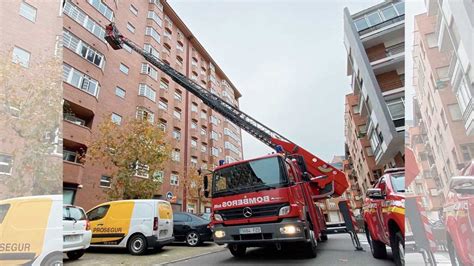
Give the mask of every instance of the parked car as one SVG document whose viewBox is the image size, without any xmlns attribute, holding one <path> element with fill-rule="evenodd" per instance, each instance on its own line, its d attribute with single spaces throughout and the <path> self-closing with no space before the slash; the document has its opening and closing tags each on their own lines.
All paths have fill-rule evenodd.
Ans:
<svg viewBox="0 0 474 266">
<path fill-rule="evenodd" d="M 124 200 L 108 202 L 99 205 L 87 212 L 93 234 L 91 244 L 91 246 L 100 247 L 126 247 L 131 255 L 143 255 L 149 248 L 160 249 L 165 245 L 170 243 L 174 240 L 173 235 L 173 213 L 171 205 L 168 201 L 142 199 L 144 200 Z"/>
<path fill-rule="evenodd" d="M 185 241 L 187 245 L 192 246 L 197 246 L 206 241 L 212 241 L 212 234 L 211 230 L 209 226 L 209 220 L 207 220 L 194 214 L 182 212 L 176 212 L 173 219 L 174 223 L 174 236 L 176 241 Z"/>
<path fill-rule="evenodd" d="M 92 234 L 90 228 L 90 224 L 87 218 L 85 211 L 81 207 L 70 205 L 63 205 L 63 251 L 67 254 L 68 258 L 72 260 L 76 260 L 83 256 L 86 250 L 90 245 Z"/>
<path fill-rule="evenodd" d="M 363 213 L 366 236 L 373 256 L 375 258 L 381 259 L 387 256 L 386 246 L 390 246 L 392 250 L 394 261 L 397 266 L 404 265 L 405 243 L 405 175 L 404 168 L 386 169 L 384 174 L 373 187 L 367 191 L 367 197 L 364 203 L 364 213 Z"/>
<path fill-rule="evenodd" d="M 211 213 L 203 213 L 198 215 L 200 216 L 200 217 L 206 220 L 210 221 L 211 219 Z"/>
</svg>

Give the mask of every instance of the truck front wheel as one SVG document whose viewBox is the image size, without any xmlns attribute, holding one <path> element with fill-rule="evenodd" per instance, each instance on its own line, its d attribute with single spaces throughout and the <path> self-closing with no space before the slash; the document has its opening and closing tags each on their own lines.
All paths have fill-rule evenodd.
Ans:
<svg viewBox="0 0 474 266">
<path fill-rule="evenodd" d="M 401 232 L 397 232 L 391 236 L 391 246 L 394 259 L 397 266 L 404 266 L 405 264 L 405 255 L 404 257 L 405 252 L 403 236 L 402 236 Z"/>
<path fill-rule="evenodd" d="M 241 257 L 245 256 L 246 250 L 246 246 L 235 244 L 229 244 L 228 247 L 231 253 L 234 257 Z"/>
<path fill-rule="evenodd" d="M 305 251 L 306 253 L 309 258 L 315 258 L 317 255 L 317 241 L 313 230 L 309 230 L 309 242 L 305 243 Z"/>
</svg>

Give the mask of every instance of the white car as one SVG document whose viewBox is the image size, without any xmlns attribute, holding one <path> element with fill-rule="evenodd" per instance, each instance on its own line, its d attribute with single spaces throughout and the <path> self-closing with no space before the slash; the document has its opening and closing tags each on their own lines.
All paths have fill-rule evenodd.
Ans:
<svg viewBox="0 0 474 266">
<path fill-rule="evenodd" d="M 71 260 L 76 260 L 83 256 L 86 250 L 90 245 L 92 234 L 90 229 L 90 225 L 84 210 L 80 207 L 71 205 L 63 205 L 63 250 Z"/>
</svg>

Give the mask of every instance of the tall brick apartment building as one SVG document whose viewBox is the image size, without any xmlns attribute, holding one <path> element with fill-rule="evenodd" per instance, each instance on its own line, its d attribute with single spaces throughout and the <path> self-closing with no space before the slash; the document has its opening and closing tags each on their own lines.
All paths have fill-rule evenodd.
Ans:
<svg viewBox="0 0 474 266">
<path fill-rule="evenodd" d="M 201 210 L 197 210 L 197 204 L 188 199 L 186 206 L 180 177 L 186 177 L 192 167 L 199 168 L 211 167 L 218 164 L 219 160 L 235 161 L 242 158 L 242 146 L 240 129 L 208 107 L 130 49 L 112 50 L 104 40 L 104 26 L 113 21 L 122 32 L 134 42 L 193 80 L 238 108 L 241 95 L 228 78 L 166 1 L 152 0 L 145 1 L 81 0 L 67 1 L 64 6 L 64 53 L 64 100 L 72 113 L 64 117 L 64 197 L 66 201 L 88 208 L 105 200 L 104 192 L 110 184 L 112 174 L 102 167 L 88 162 L 81 161 L 78 154 L 86 150 L 101 121 L 108 118 L 119 124 L 131 118 L 145 118 L 165 131 L 173 147 L 171 158 L 158 178 L 162 181 L 161 191 L 157 191 L 155 197 L 162 198 L 170 191 L 174 196 L 172 202 L 175 209 L 202 212 L 210 205 L 201 204 Z"/>
<path fill-rule="evenodd" d="M 358 186 L 364 196 L 366 191 L 383 173 L 384 169 L 392 167 L 404 167 L 405 100 L 404 96 L 405 50 L 404 25 L 405 2 L 399 1 L 384 1 L 379 4 L 370 7 L 354 14 L 350 14 L 348 9 L 344 9 L 344 42 L 347 52 L 347 73 L 352 79 L 352 93 L 346 96 L 346 143 L 348 147 L 351 162 L 356 173 Z"/>
</svg>

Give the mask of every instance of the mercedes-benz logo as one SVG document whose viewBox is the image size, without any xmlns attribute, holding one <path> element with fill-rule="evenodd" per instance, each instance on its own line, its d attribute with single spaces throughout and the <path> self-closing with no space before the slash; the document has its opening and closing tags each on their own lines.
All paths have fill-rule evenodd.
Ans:
<svg viewBox="0 0 474 266">
<path fill-rule="evenodd" d="M 252 209 L 249 207 L 245 207 L 243 210 L 243 214 L 246 218 L 251 217 L 253 213 L 252 214 Z"/>
</svg>

